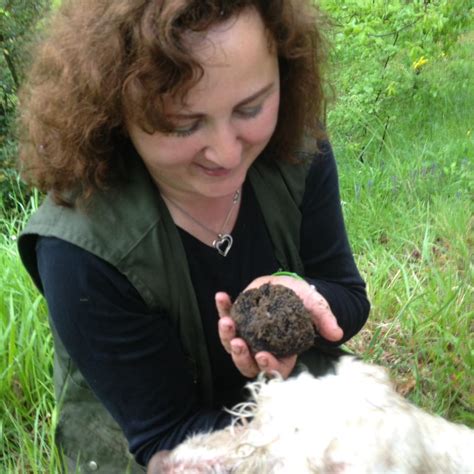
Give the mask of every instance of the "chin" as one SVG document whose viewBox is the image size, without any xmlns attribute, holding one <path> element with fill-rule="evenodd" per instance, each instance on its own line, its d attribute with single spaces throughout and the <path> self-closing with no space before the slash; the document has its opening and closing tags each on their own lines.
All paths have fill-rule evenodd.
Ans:
<svg viewBox="0 0 474 474">
<path fill-rule="evenodd" d="M 245 181 L 247 172 L 246 174 L 239 173 L 239 176 L 231 176 L 221 180 L 217 178 L 214 182 L 207 183 L 203 186 L 196 187 L 196 192 L 207 197 L 212 198 L 218 198 L 222 197 L 227 196 L 234 193 L 238 189 L 242 187 Z"/>
</svg>

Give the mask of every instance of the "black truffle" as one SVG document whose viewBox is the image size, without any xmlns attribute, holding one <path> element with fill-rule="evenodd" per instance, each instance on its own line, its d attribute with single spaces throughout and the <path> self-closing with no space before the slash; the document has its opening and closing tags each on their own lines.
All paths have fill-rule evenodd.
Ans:
<svg viewBox="0 0 474 474">
<path fill-rule="evenodd" d="M 267 351 L 279 358 L 302 353 L 313 345 L 316 334 L 310 314 L 294 291 L 282 285 L 265 284 L 258 288 L 247 290 L 239 295 L 232 306 L 231 315 L 236 324 L 237 336 L 244 339 L 252 352 Z"/>
</svg>

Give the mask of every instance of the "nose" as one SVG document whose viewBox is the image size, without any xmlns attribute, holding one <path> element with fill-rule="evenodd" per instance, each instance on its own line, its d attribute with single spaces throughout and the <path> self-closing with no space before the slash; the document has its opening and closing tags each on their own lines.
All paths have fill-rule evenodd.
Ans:
<svg viewBox="0 0 474 474">
<path fill-rule="evenodd" d="M 230 123 L 224 123 L 217 126 L 212 130 L 209 131 L 208 141 L 204 150 L 204 155 L 206 159 L 211 161 L 221 167 L 228 169 L 230 169 L 240 164 L 242 153 L 242 141 L 236 128 Z"/>
</svg>

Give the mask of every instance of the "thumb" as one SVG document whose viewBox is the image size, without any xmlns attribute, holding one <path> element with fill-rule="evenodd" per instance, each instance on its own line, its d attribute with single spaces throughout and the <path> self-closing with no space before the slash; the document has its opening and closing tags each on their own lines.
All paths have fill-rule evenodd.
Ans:
<svg viewBox="0 0 474 474">
<path fill-rule="evenodd" d="M 311 285 L 311 291 L 307 293 L 307 294 L 303 301 L 305 306 L 310 312 L 314 323 L 320 335 L 324 338 L 330 341 L 339 341 L 343 336 L 343 332 L 338 323 L 336 318 L 332 312 L 326 299 Z"/>
<path fill-rule="evenodd" d="M 220 318 L 225 317 L 229 317 L 230 315 L 230 310 L 232 306 L 232 303 L 230 297 L 227 293 L 223 292 L 218 292 L 215 296 L 215 301 L 217 310 L 219 317 Z"/>
<path fill-rule="evenodd" d="M 338 324 L 336 319 L 332 313 L 317 318 L 313 317 L 314 323 L 320 335 L 327 340 L 335 342 L 340 340 L 343 336 L 343 332 Z"/>
</svg>

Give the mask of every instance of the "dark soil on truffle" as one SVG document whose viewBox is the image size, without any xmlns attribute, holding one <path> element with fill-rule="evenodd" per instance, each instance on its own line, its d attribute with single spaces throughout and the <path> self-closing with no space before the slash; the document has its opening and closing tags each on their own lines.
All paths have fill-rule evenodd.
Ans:
<svg viewBox="0 0 474 474">
<path fill-rule="evenodd" d="M 310 313 L 306 309 L 301 300 L 293 290 L 281 285 L 265 284 L 258 288 L 245 291 L 238 296 L 231 309 L 231 316 L 236 323 L 237 335 L 245 340 L 252 352 L 267 351 L 279 358 L 302 353 L 313 345 L 316 334 Z"/>
</svg>

